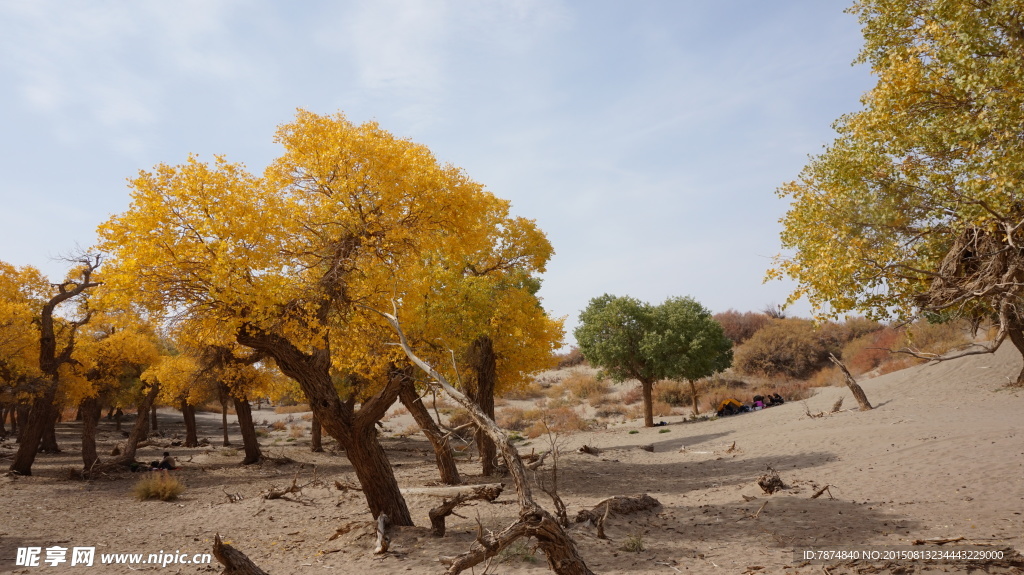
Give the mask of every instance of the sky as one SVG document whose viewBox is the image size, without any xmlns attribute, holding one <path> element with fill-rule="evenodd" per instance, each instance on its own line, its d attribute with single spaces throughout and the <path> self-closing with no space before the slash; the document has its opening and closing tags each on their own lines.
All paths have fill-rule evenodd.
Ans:
<svg viewBox="0 0 1024 575">
<path fill-rule="evenodd" d="M 536 220 L 555 247 L 540 293 L 550 314 L 566 317 L 570 334 L 589 299 L 608 293 L 658 303 L 671 296 L 691 296 L 713 312 L 758 310 L 785 302 L 793 284 L 762 281 L 779 247 L 780 220 L 788 205 L 774 193 L 835 137 L 831 125 L 842 114 L 853 112 L 874 82 L 866 66 L 852 64 L 862 43 L 858 21 L 837 0 L 634 0 L 393 0 L 273 2 L 268 0 L 81 0 L 0 0 L 0 260 L 19 266 L 32 265 L 59 280 L 69 267 L 60 258 L 93 245 L 96 226 L 129 206 L 128 178 L 159 163 L 179 164 L 192 152 L 207 160 L 219 153 L 257 173 L 282 151 L 272 140 L 276 127 L 293 119 L 298 107 L 321 114 L 343 113 L 353 122 L 377 121 L 385 130 L 428 146 L 442 162 L 454 164 L 495 194 L 512 202 L 514 214 Z M 791 315 L 809 315 L 806 302 L 795 303 Z"/>
</svg>

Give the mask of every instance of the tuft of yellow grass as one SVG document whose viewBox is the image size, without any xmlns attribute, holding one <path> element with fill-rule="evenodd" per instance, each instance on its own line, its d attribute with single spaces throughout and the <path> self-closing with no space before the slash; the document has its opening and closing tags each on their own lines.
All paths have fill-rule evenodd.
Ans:
<svg viewBox="0 0 1024 575">
<path fill-rule="evenodd" d="M 151 472 L 147 474 L 148 476 L 140 480 L 134 485 L 133 490 L 135 497 L 141 501 L 149 499 L 159 499 L 162 501 L 169 501 L 177 499 L 179 495 L 185 491 L 185 485 L 175 478 L 171 476 L 165 469 L 159 474 Z"/>
</svg>

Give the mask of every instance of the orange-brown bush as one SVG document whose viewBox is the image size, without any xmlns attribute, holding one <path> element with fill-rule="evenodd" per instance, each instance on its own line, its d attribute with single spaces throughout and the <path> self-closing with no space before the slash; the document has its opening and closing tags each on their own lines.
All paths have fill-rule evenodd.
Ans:
<svg viewBox="0 0 1024 575">
<path fill-rule="evenodd" d="M 530 381 L 529 383 L 506 391 L 502 394 L 503 398 L 518 400 L 534 399 L 545 395 L 545 388 L 536 381 Z"/>
<path fill-rule="evenodd" d="M 940 355 L 962 346 L 970 342 L 968 337 L 969 327 L 962 321 L 952 321 L 944 323 L 930 323 L 926 321 L 917 321 L 907 329 L 905 342 L 906 346 L 920 352 Z"/>
<path fill-rule="evenodd" d="M 525 429 L 534 422 L 534 418 L 528 418 L 527 413 L 524 409 L 515 407 L 509 407 L 496 411 L 496 415 L 497 423 L 500 428 L 517 431 L 521 431 Z"/>
<path fill-rule="evenodd" d="M 872 370 L 892 359 L 890 349 L 897 349 L 904 336 L 902 331 L 891 327 L 886 328 L 864 335 L 847 343 L 842 349 L 842 359 L 844 363 L 853 374 L 861 374 Z"/>
<path fill-rule="evenodd" d="M 770 376 L 783 376 L 801 379 L 809 376 L 827 362 L 827 349 L 815 332 L 812 321 L 799 319 L 784 319 L 773 321 L 758 332 L 735 351 L 734 365 L 744 373 Z"/>
<path fill-rule="evenodd" d="M 554 354 L 554 356 L 557 361 L 557 369 L 563 369 L 580 365 L 585 363 L 585 359 L 578 347 L 572 346 L 567 352 Z"/>
<path fill-rule="evenodd" d="M 643 393 L 642 388 L 638 385 L 633 385 L 623 392 L 621 398 L 623 405 L 631 405 L 642 401 L 643 397 Z"/>
<path fill-rule="evenodd" d="M 713 315 L 713 319 L 721 325 L 724 333 L 735 345 L 739 345 L 751 338 L 755 333 L 766 325 L 770 319 L 766 314 L 754 312 L 741 312 L 732 309 Z"/>
<path fill-rule="evenodd" d="M 602 379 L 598 379 L 591 374 L 578 371 L 574 371 L 564 378 L 561 385 L 574 397 L 580 399 L 586 399 L 595 395 L 603 395 L 609 392 L 609 385 L 607 381 Z"/>
<path fill-rule="evenodd" d="M 582 417 L 576 410 L 569 407 L 560 407 L 555 409 L 548 409 L 539 414 L 539 419 L 524 430 L 524 435 L 530 438 L 535 438 L 550 431 L 563 434 L 578 431 L 585 431 L 590 428 L 591 423 Z"/>
<path fill-rule="evenodd" d="M 311 410 L 308 404 L 302 403 L 302 404 L 283 406 L 279 406 L 275 407 L 274 412 L 277 414 L 289 414 L 294 413 L 307 412 Z"/>
<path fill-rule="evenodd" d="M 270 426 L 273 430 L 278 431 L 283 431 L 287 428 L 287 424 L 283 421 L 274 421 Z"/>
<path fill-rule="evenodd" d="M 654 417 L 665 417 L 673 414 L 672 406 L 664 402 L 654 399 L 652 406 L 652 413 Z M 628 409 L 626 416 L 632 419 L 639 419 L 644 417 L 644 409 L 642 405 L 638 405 Z"/>
<path fill-rule="evenodd" d="M 674 407 L 687 406 L 692 405 L 692 396 L 689 384 L 672 380 L 664 380 L 657 383 L 654 388 L 654 396 L 657 400 Z"/>
</svg>

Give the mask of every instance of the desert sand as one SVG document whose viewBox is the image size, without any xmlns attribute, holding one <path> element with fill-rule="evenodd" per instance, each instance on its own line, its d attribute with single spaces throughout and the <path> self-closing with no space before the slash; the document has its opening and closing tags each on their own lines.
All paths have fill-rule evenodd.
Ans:
<svg viewBox="0 0 1024 575">
<path fill-rule="evenodd" d="M 594 527 L 579 523 L 570 529 L 588 566 L 596 573 L 956 573 L 975 568 L 992 573 L 1024 573 L 1021 559 L 969 564 L 948 561 L 896 563 L 874 560 L 810 563 L 794 556 L 794 550 L 851 546 L 894 550 L 918 540 L 964 538 L 948 545 L 977 545 L 1009 555 L 1024 548 L 1024 390 L 1006 387 L 1023 363 L 1018 352 L 1005 345 L 999 352 L 908 369 L 860 382 L 876 409 L 861 413 L 847 388 L 821 388 L 814 397 L 757 412 L 708 421 L 684 422 L 680 416 L 663 418 L 669 425 L 645 429 L 638 420 L 560 437 L 559 490 L 571 517 L 610 496 L 649 494 L 661 503 L 656 509 L 607 518 L 608 540 L 597 539 Z M 119 474 L 88 481 L 69 479 L 68 469 L 80 467 L 77 424 L 63 423 L 59 430 L 63 453 L 38 457 L 32 477 L 0 476 L 0 573 L 220 573 L 221 565 L 16 566 L 17 548 L 90 546 L 99 553 L 209 553 L 216 533 L 270 573 L 443 573 L 438 556 L 462 553 L 473 541 L 477 522 L 495 532 L 512 522 L 516 507 L 511 484 L 495 504 L 479 503 L 460 508 L 443 539 L 430 536 L 427 511 L 441 500 L 420 494 L 406 497 L 417 526 L 395 529 L 390 552 L 383 556 L 372 556 L 373 540 L 360 527 L 332 540 L 338 529 L 371 520 L 360 492 L 336 487 L 357 485 L 344 454 L 337 452 L 309 453 L 308 434 L 290 441 L 287 432 L 276 432 L 265 438 L 264 453 L 298 462 L 241 467 L 240 439 L 234 427 L 233 448 L 220 447 L 219 415 L 201 414 L 201 433 L 212 445 L 194 449 L 170 448 L 182 467 L 172 473 L 188 486 L 178 501 L 136 501 L 131 492 L 139 474 Z M 401 436 L 404 425 L 395 419 L 385 424 L 384 441 L 403 489 L 435 485 L 437 474 L 428 442 L 420 436 Z M 489 566 L 488 574 L 548 573 L 544 557 L 524 545 Z M 755 482 L 771 466 L 788 487 L 768 496 Z M 468 483 L 489 483 L 475 460 L 461 459 L 460 470 Z M 262 498 L 270 489 L 287 487 L 294 479 L 305 488 L 291 500 Z M 104 420 L 100 436 L 102 453 L 124 438 Z M 181 432 L 178 414 L 171 410 L 161 413 L 161 429 Z M 253 412 L 256 422 L 268 424 L 283 417 L 267 409 Z M 0 444 L 0 463 L 6 468 L 16 444 Z M 139 460 L 159 459 L 161 446 L 140 449 Z M 533 439 L 519 451 L 544 450 L 547 442 Z M 838 397 L 845 397 L 843 411 L 827 414 Z M 597 456 L 575 452 L 583 444 L 599 449 Z M 626 551 L 624 547 L 642 541 L 643 551 Z M 827 484 L 830 489 L 817 498 L 810 497 Z M 535 491 L 538 501 L 548 504 L 545 494 Z M 297 413 L 291 422 L 304 423 Z"/>
</svg>

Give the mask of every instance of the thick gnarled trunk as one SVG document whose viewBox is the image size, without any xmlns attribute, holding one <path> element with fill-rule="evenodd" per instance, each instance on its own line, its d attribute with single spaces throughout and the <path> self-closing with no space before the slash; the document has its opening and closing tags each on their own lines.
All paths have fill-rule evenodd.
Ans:
<svg viewBox="0 0 1024 575">
<path fill-rule="evenodd" d="M 356 412 L 351 401 L 343 401 L 336 390 L 330 372 L 330 353 L 326 348 L 309 353 L 301 351 L 285 338 L 243 327 L 236 336 L 239 343 L 272 356 L 283 373 L 297 382 L 303 390 L 312 410 L 321 423 L 324 430 L 342 446 L 362 487 L 369 508 L 374 518 L 385 512 L 394 526 L 412 526 L 413 522 L 404 498 L 401 493 L 391 465 L 377 437 L 375 425 L 397 398 L 400 387 L 398 379 L 391 378 L 383 390 L 368 401 Z"/>
<path fill-rule="evenodd" d="M 482 336 L 471 344 L 468 356 L 473 375 L 468 391 L 468 395 L 490 419 L 494 420 L 494 395 L 496 384 L 496 359 L 492 340 L 486 336 Z M 487 476 L 494 475 L 497 470 L 497 448 L 492 438 L 483 429 L 478 429 L 475 438 L 482 465 L 482 473 Z"/>
<path fill-rule="evenodd" d="M 45 392 L 34 400 L 20 426 L 19 433 L 19 448 L 9 469 L 15 473 L 27 476 L 31 475 L 31 468 L 38 453 L 41 442 L 46 429 L 51 419 L 55 420 L 57 408 L 54 404 L 56 393 L 56 382 L 51 382 Z"/>
</svg>

